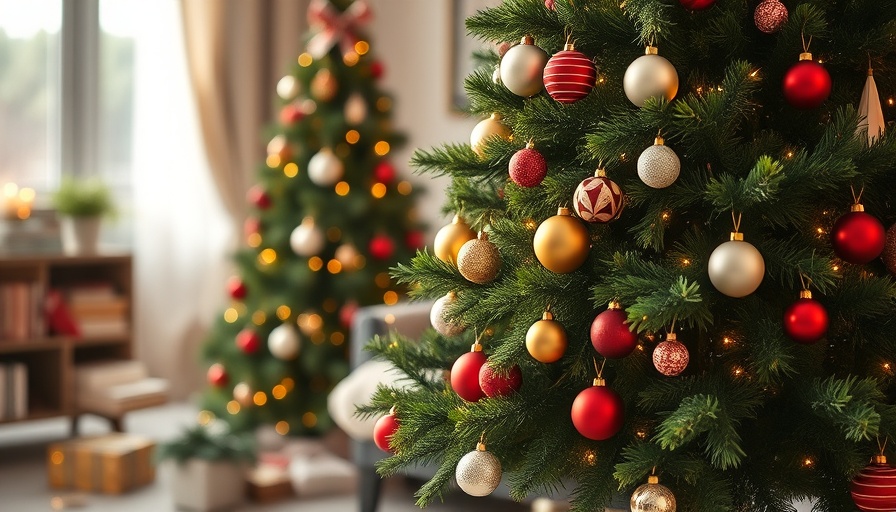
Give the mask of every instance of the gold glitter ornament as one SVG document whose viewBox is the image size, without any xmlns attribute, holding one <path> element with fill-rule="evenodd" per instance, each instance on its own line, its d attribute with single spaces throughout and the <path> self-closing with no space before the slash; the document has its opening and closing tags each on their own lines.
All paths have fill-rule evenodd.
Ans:
<svg viewBox="0 0 896 512">
<path fill-rule="evenodd" d="M 489 241 L 487 233 L 483 231 L 479 235 L 477 239 L 467 241 L 461 248 L 457 256 L 457 266 L 462 276 L 469 281 L 479 284 L 485 284 L 495 280 L 501 268 L 501 258 L 497 246 Z"/>
<path fill-rule="evenodd" d="M 675 497 L 671 490 L 660 484 L 657 476 L 651 475 L 648 479 L 648 483 L 642 485 L 637 488 L 632 495 L 630 502 L 630 507 L 632 512 L 675 512 L 677 506 Z"/>
</svg>

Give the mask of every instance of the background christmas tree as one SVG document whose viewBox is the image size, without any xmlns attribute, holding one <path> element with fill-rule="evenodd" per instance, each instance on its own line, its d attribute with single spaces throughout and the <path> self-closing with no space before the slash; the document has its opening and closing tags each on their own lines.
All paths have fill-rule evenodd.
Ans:
<svg viewBox="0 0 896 512">
<path fill-rule="evenodd" d="M 864 510 L 896 510 L 887 488 L 864 485 L 874 475 L 892 484 L 893 471 L 876 464 L 857 474 L 896 432 L 893 369 L 896 255 L 896 228 L 882 229 L 896 222 L 896 137 L 883 130 L 880 101 L 869 63 L 889 111 L 896 88 L 896 3 L 865 0 L 798 1 L 686 0 L 509 0 L 466 21 L 471 34 L 503 46 L 491 55 L 491 64 L 466 79 L 472 114 L 484 119 L 473 132 L 470 144 L 452 144 L 415 154 L 415 164 L 424 171 L 453 176 L 446 209 L 489 235 L 489 240 L 469 241 L 473 233 L 461 222 L 444 227 L 433 246 L 396 271 L 415 297 L 440 298 L 432 312 L 435 330 L 417 343 L 399 339 L 375 339 L 373 349 L 405 371 L 414 384 L 408 389 L 380 389 L 368 413 L 396 412 L 378 422 L 377 441 L 396 452 L 379 467 L 387 475 L 418 462 L 439 464 L 439 471 L 419 492 L 421 506 L 445 492 L 453 476 L 468 494 L 487 495 L 503 472 L 515 498 L 567 488 L 578 511 L 598 511 L 620 490 L 636 511 L 674 510 L 699 511 L 788 511 L 794 498 L 817 497 L 816 511 L 854 511 L 850 480 Z M 432 369 L 452 369 L 449 381 L 440 378 Z"/>
<path fill-rule="evenodd" d="M 282 434 L 322 433 L 332 425 L 325 407 L 328 392 L 347 372 L 348 327 L 355 309 L 361 305 L 396 302 L 403 290 L 389 279 L 388 268 L 400 260 L 409 258 L 423 243 L 419 224 L 412 218 L 413 192 L 409 182 L 401 181 L 388 155 L 402 140 L 391 124 L 392 99 L 378 88 L 376 81 L 383 73 L 382 63 L 373 57 L 369 40 L 357 30 L 371 15 L 366 3 L 312 1 L 308 15 L 314 32 L 290 73 L 278 82 L 279 123 L 271 129 L 267 160 L 258 170 L 257 183 L 248 193 L 254 211 L 244 224 L 247 246 L 235 257 L 240 271 L 227 284 L 232 304 L 225 310 L 203 349 L 210 386 L 203 399 L 204 409 L 241 429 L 270 423 Z"/>
</svg>

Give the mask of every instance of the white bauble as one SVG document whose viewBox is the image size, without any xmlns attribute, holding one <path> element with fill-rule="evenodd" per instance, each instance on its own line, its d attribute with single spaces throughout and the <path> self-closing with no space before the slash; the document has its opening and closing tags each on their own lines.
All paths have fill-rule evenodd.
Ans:
<svg viewBox="0 0 896 512">
<path fill-rule="evenodd" d="M 483 497 L 492 493 L 500 483 L 502 475 L 501 463 L 495 456 L 486 450 L 484 445 L 480 443 L 475 451 L 468 453 L 458 462 L 455 475 L 458 486 L 466 493 L 472 496 Z"/>
<path fill-rule="evenodd" d="M 446 317 L 445 311 L 446 307 L 452 303 L 455 299 L 455 294 L 452 292 L 435 301 L 432 307 L 430 314 L 431 326 L 440 334 L 445 337 L 450 337 L 458 335 L 462 333 L 466 330 L 466 326 L 456 321 L 451 320 Z"/>
<path fill-rule="evenodd" d="M 233 397 L 236 402 L 243 406 L 248 406 L 252 405 L 253 391 L 247 382 L 238 382 L 233 389 Z"/>
<path fill-rule="evenodd" d="M 764 260 L 760 252 L 751 244 L 743 241 L 741 233 L 732 233 L 732 240 L 719 245 L 710 256 L 708 264 L 708 273 L 713 286 L 722 293 L 730 297 L 741 298 L 754 292 L 760 285 L 765 274 L 765 267 Z"/>
<path fill-rule="evenodd" d="M 346 243 L 339 246 L 334 253 L 334 257 L 342 266 L 343 270 L 350 271 L 357 269 L 358 260 L 360 253 L 354 245 L 350 243 Z"/>
<path fill-rule="evenodd" d="M 347 122 L 352 125 L 359 125 L 366 119 L 368 111 L 367 105 L 362 95 L 356 92 L 351 95 L 346 101 L 344 109 L 344 115 Z"/>
<path fill-rule="evenodd" d="M 637 165 L 639 178 L 648 186 L 658 189 L 665 188 L 673 184 L 677 179 L 680 173 L 680 159 L 672 149 L 665 145 L 662 137 L 657 137 L 654 145 L 645 149 L 639 157 Z"/>
<path fill-rule="evenodd" d="M 502 116 L 497 113 L 493 113 L 490 117 L 479 122 L 471 132 L 470 141 L 471 146 L 474 152 L 480 157 L 484 157 L 483 148 L 485 142 L 494 137 L 508 139 L 512 136 L 510 128 L 501 122 Z"/>
<path fill-rule="evenodd" d="M 509 49 L 501 59 L 500 68 L 500 78 L 505 87 L 518 96 L 529 97 L 536 95 L 543 89 L 543 71 L 550 57 L 545 51 L 534 45 L 534 40 L 529 36 L 525 36 L 520 44 Z"/>
<path fill-rule="evenodd" d="M 308 175 L 312 182 L 319 186 L 331 186 L 337 183 L 342 177 L 344 173 L 344 164 L 333 152 L 329 147 L 323 148 L 311 158 L 308 164 Z"/>
<path fill-rule="evenodd" d="M 679 79 L 675 67 L 666 59 L 658 55 L 656 47 L 648 46 L 644 55 L 632 62 L 626 70 L 623 81 L 624 90 L 629 100 L 638 107 L 642 107 L 647 100 L 652 97 L 663 97 L 668 101 L 674 98 L 678 91 Z"/>
<path fill-rule="evenodd" d="M 290 236 L 290 245 L 293 251 L 298 255 L 304 257 L 309 257 L 319 254 L 323 249 L 325 245 L 325 235 L 316 225 L 312 217 L 306 217 L 301 224 L 294 229 Z"/>
<path fill-rule="evenodd" d="M 290 75 L 286 75 L 279 80 L 276 87 L 276 90 L 279 97 L 285 100 L 291 100 L 297 96 L 301 89 L 300 82 Z"/>
<path fill-rule="evenodd" d="M 301 342 L 298 334 L 291 324 L 284 323 L 272 330 L 268 338 L 268 346 L 269 350 L 274 357 L 284 360 L 290 360 L 295 359 L 298 355 L 300 350 Z"/>
</svg>

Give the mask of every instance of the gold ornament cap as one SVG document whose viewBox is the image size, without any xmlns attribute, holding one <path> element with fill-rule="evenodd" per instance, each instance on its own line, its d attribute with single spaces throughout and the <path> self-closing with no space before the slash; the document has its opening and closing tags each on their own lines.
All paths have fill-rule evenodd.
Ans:
<svg viewBox="0 0 896 512">
<path fill-rule="evenodd" d="M 483 348 L 483 347 L 477 340 L 471 347 L 471 352 L 482 352 Z"/>
<path fill-rule="evenodd" d="M 597 377 L 593 379 L 593 386 L 598 387 L 602 387 L 606 386 L 606 380 L 601 377 Z"/>
<path fill-rule="evenodd" d="M 573 51 L 575 48 L 574 44 L 570 42 L 564 44 L 564 51 Z"/>
<path fill-rule="evenodd" d="M 610 301 L 608 306 L 608 310 L 619 310 L 621 309 L 621 305 L 618 301 L 614 300 Z"/>
<path fill-rule="evenodd" d="M 677 342 L 677 334 L 674 332 L 669 332 L 666 337 L 666 341 L 673 342 Z"/>
<path fill-rule="evenodd" d="M 645 55 L 658 55 L 658 48 L 654 46 L 650 45 L 648 45 L 645 49 Z"/>
<path fill-rule="evenodd" d="M 664 145 L 664 139 L 663 137 L 658 135 L 655 139 L 655 145 L 660 145 L 660 146 Z"/>
<path fill-rule="evenodd" d="M 554 318 L 553 314 L 548 310 L 545 310 L 543 313 L 542 320 L 546 320 L 545 321 L 549 320 L 553 320 Z"/>
<path fill-rule="evenodd" d="M 483 442 L 478 442 L 477 445 L 476 450 L 480 452 L 482 452 L 486 451 L 486 444 Z"/>
<path fill-rule="evenodd" d="M 571 214 L 569 208 L 560 206 L 562 207 L 558 207 L 557 214 L 559 216 L 571 216 Z"/>
<path fill-rule="evenodd" d="M 859 203 L 856 203 L 851 206 L 851 212 L 864 212 L 865 210 L 863 204 Z"/>
<path fill-rule="evenodd" d="M 532 45 L 534 44 L 534 40 L 533 36 L 529 35 L 526 35 L 521 38 L 520 44 Z"/>
<path fill-rule="evenodd" d="M 525 147 L 528 149 L 533 149 L 535 146 L 534 142 L 531 140 L 529 140 L 526 145 Z"/>
<path fill-rule="evenodd" d="M 873 460 L 874 464 L 887 464 L 887 458 L 885 455 L 881 454 L 880 455 L 876 455 Z"/>
<path fill-rule="evenodd" d="M 607 177 L 606 171 L 602 166 L 595 171 L 594 176 L 597 177 Z"/>
<path fill-rule="evenodd" d="M 799 59 L 801 61 L 809 61 L 813 60 L 813 56 L 812 53 L 808 52 L 804 52 L 800 54 Z"/>
<path fill-rule="evenodd" d="M 799 295 L 800 299 L 812 299 L 812 292 L 807 289 L 803 289 L 805 290 L 801 290 Z"/>
<path fill-rule="evenodd" d="M 648 478 L 648 484 L 652 484 L 655 485 L 659 483 L 659 479 L 658 476 L 654 475 L 650 475 Z"/>
<path fill-rule="evenodd" d="M 479 232 L 477 238 L 481 241 L 489 241 L 489 237 L 487 233 L 483 230 Z"/>
<path fill-rule="evenodd" d="M 491 114 L 490 119 L 498 121 L 500 121 L 504 118 L 503 117 L 500 113 L 496 112 L 495 112 Z"/>
<path fill-rule="evenodd" d="M 743 233 L 737 232 L 731 232 L 730 236 L 730 240 L 733 241 L 743 241 L 744 237 Z"/>
</svg>

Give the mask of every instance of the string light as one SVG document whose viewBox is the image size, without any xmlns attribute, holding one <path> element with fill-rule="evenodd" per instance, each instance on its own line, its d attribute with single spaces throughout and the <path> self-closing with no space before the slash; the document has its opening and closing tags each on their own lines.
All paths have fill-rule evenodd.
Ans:
<svg viewBox="0 0 896 512">
<path fill-rule="evenodd" d="M 266 315 L 263 311 L 259 310 L 253 313 L 252 318 L 252 322 L 257 325 L 263 325 L 266 320 Z"/>
<path fill-rule="evenodd" d="M 408 195 L 412 192 L 413 188 L 410 182 L 406 181 L 402 181 L 398 183 L 397 188 L 398 192 L 402 195 Z"/>
<path fill-rule="evenodd" d="M 310 428 L 314 427 L 317 423 L 317 416 L 313 412 L 307 411 L 309 412 L 304 413 L 302 417 L 302 423 L 306 428 Z"/>
<path fill-rule="evenodd" d="M 259 255 L 259 262 L 265 265 L 269 265 L 275 262 L 277 258 L 277 254 L 275 250 L 270 248 L 265 248 Z"/>
<path fill-rule="evenodd" d="M 392 105 L 392 100 L 389 98 L 384 96 L 377 99 L 376 103 L 376 107 L 378 111 L 385 113 L 390 109 Z"/>
<path fill-rule="evenodd" d="M 341 238 L 342 234 L 340 229 L 336 227 L 330 227 L 326 233 L 327 239 L 331 242 L 338 242 Z"/>
<path fill-rule="evenodd" d="M 360 139 L 360 134 L 357 130 L 353 129 L 347 132 L 345 136 L 346 141 L 350 144 L 356 144 Z"/>
<path fill-rule="evenodd" d="M 232 307 L 225 310 L 223 315 L 225 322 L 229 323 L 233 323 L 237 321 L 239 317 L 239 312 L 234 308 Z"/>
<path fill-rule="evenodd" d="M 882 366 L 883 370 L 888 373 L 891 373 L 892 367 L 891 368 L 891 363 L 887 362 L 886 362 L 882 364 Z"/>
<path fill-rule="evenodd" d="M 358 54 L 363 56 L 369 52 L 370 47 L 369 43 L 363 40 L 360 40 L 355 43 L 354 47 L 354 51 Z"/>
<path fill-rule="evenodd" d="M 203 410 L 199 412 L 197 420 L 199 424 L 203 426 L 208 425 L 211 421 L 215 419 L 215 415 L 210 411 L 206 410 Z"/>
<path fill-rule="evenodd" d="M 291 308 L 286 305 L 281 305 L 277 307 L 276 313 L 277 317 L 282 321 L 286 320 L 290 317 L 291 313 Z"/>
<path fill-rule="evenodd" d="M 386 185 L 378 182 L 374 184 L 371 188 L 371 194 L 374 198 L 381 199 L 386 195 L 387 189 Z"/>
<path fill-rule="evenodd" d="M 794 154 L 794 152 L 792 151 L 787 151 L 785 155 L 786 158 L 789 159 L 793 158 Z"/>
<path fill-rule="evenodd" d="M 262 236 L 258 233 L 251 233 L 247 238 L 247 243 L 250 247 L 255 248 L 259 247 L 262 242 Z"/>
<path fill-rule="evenodd" d="M 537 224 L 534 219 L 528 218 L 522 224 L 529 230 L 533 231 L 537 228 Z"/>
<path fill-rule="evenodd" d="M 379 156 L 383 156 L 387 155 L 390 151 L 390 144 L 385 141 L 380 141 L 375 144 L 374 149 L 375 153 Z"/>
<path fill-rule="evenodd" d="M 810 457 L 805 457 L 802 463 L 805 468 L 813 468 L 815 464 L 815 462 L 814 458 Z"/>
<path fill-rule="evenodd" d="M 241 409 L 240 404 L 234 400 L 232 400 L 227 403 L 226 408 L 227 412 L 232 415 L 235 415 L 239 413 Z"/>
<path fill-rule="evenodd" d="M 275 426 L 275 430 L 278 434 L 283 435 L 284 435 L 288 434 L 289 430 L 290 430 L 288 422 L 284 421 L 278 421 Z"/>
<path fill-rule="evenodd" d="M 383 296 L 383 302 L 387 305 L 395 305 L 398 301 L 398 294 L 394 291 L 387 291 Z"/>
<path fill-rule="evenodd" d="M 306 52 L 307 53 L 302 53 L 298 58 L 298 62 L 300 66 L 305 67 L 306 67 L 310 66 L 313 62 L 313 58 L 310 54 Z"/>
<path fill-rule="evenodd" d="M 258 406 L 262 406 L 266 404 L 267 402 L 267 396 L 264 392 L 260 391 L 259 391 L 254 394 L 253 399 L 254 404 Z"/>
<path fill-rule="evenodd" d="M 395 316 L 391 313 L 386 315 L 385 314 L 384 321 L 387 325 L 391 325 L 394 324 L 395 320 Z"/>
<path fill-rule="evenodd" d="M 398 346 L 398 342 L 396 341 L 391 341 L 393 342 L 389 343 L 388 348 L 393 349 L 397 348 Z"/>
<path fill-rule="evenodd" d="M 683 258 L 681 262 L 682 264 L 682 266 L 688 266 L 691 264 L 691 260 L 687 259 L 688 258 Z"/>
<path fill-rule="evenodd" d="M 894 98 L 888 98 L 887 103 L 890 106 L 894 106 L 892 105 L 896 104 L 896 101 L 894 101 Z"/>
<path fill-rule="evenodd" d="M 266 159 L 266 165 L 271 168 L 275 169 L 279 167 L 281 163 L 281 159 L 279 155 L 275 154 L 269 154 Z"/>
<path fill-rule="evenodd" d="M 734 344 L 734 340 L 728 336 L 724 336 L 722 342 L 723 340 L 723 346 L 728 347 L 729 347 Z"/>
<path fill-rule="evenodd" d="M 342 270 L 342 263 L 335 259 L 330 259 L 327 264 L 327 270 L 332 274 L 339 274 Z"/>
<path fill-rule="evenodd" d="M 356 52 L 352 51 L 347 53 L 343 57 L 343 61 L 346 66 L 351 67 L 355 66 L 359 61 L 359 56 Z"/>
<path fill-rule="evenodd" d="M 315 272 L 319 271 L 323 266 L 323 262 L 320 257 L 314 256 L 309 259 L 308 262 L 309 269 Z"/>
<path fill-rule="evenodd" d="M 56 450 L 51 455 L 51 460 L 52 464 L 57 465 L 59 465 L 63 463 L 65 459 L 64 454 L 62 451 Z"/>
<path fill-rule="evenodd" d="M 756 69 L 749 74 L 750 77 L 754 78 L 758 77 L 759 71 L 761 70 L 757 69 Z"/>
<path fill-rule="evenodd" d="M 586 449 L 584 453 L 583 460 L 587 465 L 592 466 L 596 465 L 597 456 L 594 451 L 590 449 Z"/>
<path fill-rule="evenodd" d="M 661 217 L 663 221 L 667 221 L 670 219 L 671 215 L 669 212 L 662 212 Z"/>
<path fill-rule="evenodd" d="M 271 393 L 274 399 L 279 400 L 283 399 L 287 395 L 287 391 L 286 387 L 281 384 L 276 384 L 273 388 Z"/>
<path fill-rule="evenodd" d="M 338 307 L 338 301 L 332 298 L 327 298 L 323 301 L 322 306 L 323 310 L 326 312 L 332 313 L 336 311 Z"/>
<path fill-rule="evenodd" d="M 344 343 L 345 339 L 345 335 L 341 332 L 336 331 L 332 333 L 330 337 L 330 342 L 335 346 L 340 346 Z"/>
<path fill-rule="evenodd" d="M 294 387 L 295 386 L 295 382 L 292 378 L 288 377 L 285 378 L 281 380 L 281 384 L 285 387 L 287 391 L 291 391 Z"/>
<path fill-rule="evenodd" d="M 732 374 L 736 377 L 740 377 L 740 376 L 744 375 L 745 372 L 743 368 L 738 366 L 734 366 L 732 370 Z"/>
<path fill-rule="evenodd" d="M 313 344 L 318 345 L 322 344 L 326 340 L 326 336 L 324 332 L 319 330 L 312 333 L 310 338 Z"/>
<path fill-rule="evenodd" d="M 366 258 L 362 255 L 359 254 L 354 257 L 353 263 L 355 268 L 357 269 L 361 269 L 365 267 L 366 263 Z"/>
<path fill-rule="evenodd" d="M 387 272 L 381 272 L 376 275 L 374 280 L 376 285 L 381 288 L 388 288 L 391 283 L 391 278 Z"/>
<path fill-rule="evenodd" d="M 283 170 L 285 177 L 292 178 L 298 175 L 298 165 L 293 162 L 289 162 L 284 166 Z"/>
<path fill-rule="evenodd" d="M 642 440 L 646 439 L 647 435 L 647 432 L 643 430 L 638 430 L 635 435 L 640 439 Z"/>
</svg>

